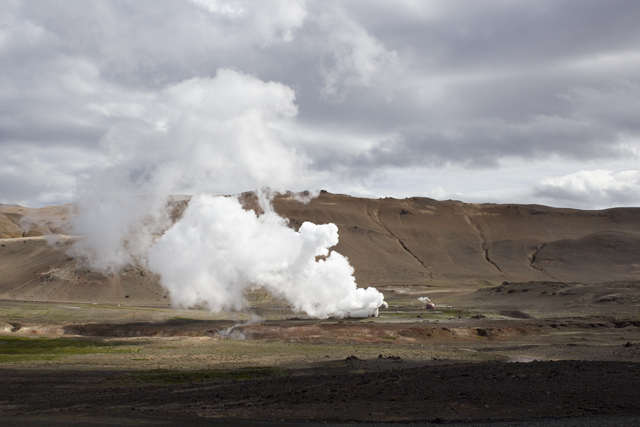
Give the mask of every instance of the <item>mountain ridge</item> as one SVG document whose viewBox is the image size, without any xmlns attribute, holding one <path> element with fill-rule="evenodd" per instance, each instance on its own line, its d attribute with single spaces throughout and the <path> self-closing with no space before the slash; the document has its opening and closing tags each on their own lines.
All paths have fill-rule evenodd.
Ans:
<svg viewBox="0 0 640 427">
<path fill-rule="evenodd" d="M 369 199 L 322 192 L 306 204 L 292 194 L 276 195 L 272 201 L 275 211 L 289 220 L 289 225 L 297 230 L 303 222 L 332 223 L 338 225 L 340 241 L 333 249 L 346 256 L 354 268 L 358 285 L 385 288 L 410 286 L 423 287 L 462 286 L 479 287 L 507 282 L 547 281 L 593 283 L 640 280 L 640 208 L 613 208 L 602 210 L 583 210 L 519 204 L 474 204 L 455 201 L 440 201 L 422 197 Z M 137 267 L 116 277 L 108 277 L 87 270 L 66 254 L 65 249 L 76 238 L 46 239 L 47 232 L 64 233 L 71 215 L 72 204 L 35 209 L 0 205 L 0 217 L 19 213 L 39 227 L 43 237 L 13 236 L 0 246 L 0 297 L 10 299 L 63 298 L 96 299 L 127 303 L 137 301 L 162 302 L 163 291 L 154 278 Z M 252 206 L 251 193 L 245 193 L 243 199 L 247 208 Z M 174 216 L 179 217 L 186 204 L 182 202 Z"/>
</svg>

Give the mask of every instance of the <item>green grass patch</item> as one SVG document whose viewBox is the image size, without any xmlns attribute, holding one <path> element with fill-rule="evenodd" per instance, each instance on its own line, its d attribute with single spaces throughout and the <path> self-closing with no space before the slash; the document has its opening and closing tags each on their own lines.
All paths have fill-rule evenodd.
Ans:
<svg viewBox="0 0 640 427">
<path fill-rule="evenodd" d="M 119 378 L 117 382 L 125 384 L 135 385 L 142 384 L 162 384 L 195 383 L 216 379 L 237 380 L 249 380 L 253 379 L 274 377 L 286 375 L 288 371 L 282 368 L 270 367 L 249 367 L 233 370 L 190 371 L 161 370 L 157 370 L 138 372 Z"/>
<path fill-rule="evenodd" d="M 131 352 L 135 349 L 117 348 L 122 345 L 118 343 L 108 343 L 81 339 L 67 338 L 37 338 L 15 337 L 0 337 L 0 363 L 33 361 L 36 360 L 51 360 L 63 357 L 86 354 L 122 352 Z"/>
<path fill-rule="evenodd" d="M 476 280 L 476 283 L 484 287 L 493 287 L 498 285 L 486 280 Z"/>
</svg>

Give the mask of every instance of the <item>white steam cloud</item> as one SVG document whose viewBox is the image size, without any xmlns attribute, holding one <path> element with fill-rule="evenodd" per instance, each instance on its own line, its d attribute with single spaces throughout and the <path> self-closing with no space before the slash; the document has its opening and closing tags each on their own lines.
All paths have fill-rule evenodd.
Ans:
<svg viewBox="0 0 640 427">
<path fill-rule="evenodd" d="M 110 166 L 83 182 L 79 189 L 74 232 L 88 237 L 75 244 L 71 251 L 93 269 L 113 274 L 130 264 L 142 265 L 157 274 L 176 305 L 184 307 L 199 305 L 214 311 L 242 308 L 245 304 L 244 293 L 255 286 L 263 286 L 275 295 L 285 298 L 297 310 L 319 318 L 375 315 L 384 298 L 377 290 L 357 288 L 351 267 L 344 256 L 328 250 L 338 242 L 338 230 L 334 224 L 315 225 L 305 222 L 298 232 L 287 226 L 287 220 L 278 216 L 271 207 L 269 193 L 258 192 L 262 214 L 245 210 L 236 197 L 211 197 L 224 191 L 237 192 L 268 187 L 281 192 L 296 183 L 304 182 L 307 159 L 296 147 L 290 134 L 297 111 L 294 91 L 280 83 L 266 82 L 233 70 L 219 70 L 214 78 L 194 78 L 168 87 L 155 97 L 141 97 L 126 109 L 114 111 L 121 119 L 103 137 L 101 143 L 110 157 Z M 196 193 L 180 219 L 174 223 L 171 214 L 172 195 Z"/>
<path fill-rule="evenodd" d="M 253 211 L 244 210 L 236 198 L 201 195 L 192 199 L 182 218 L 159 239 L 149 252 L 149 268 L 162 276 L 162 283 L 171 294 L 174 302 L 180 306 L 203 305 L 214 311 L 225 309 L 240 309 L 245 304 L 243 292 L 259 284 L 275 295 L 284 297 L 296 311 L 303 311 L 312 316 L 322 318 L 333 316 L 365 317 L 376 313 L 383 300 L 382 295 L 373 288 L 363 289 L 356 287 L 353 270 L 346 258 L 335 251 L 330 253 L 328 248 L 338 243 L 338 228 L 333 224 L 318 225 L 305 222 L 297 232 L 287 226 L 287 221 L 270 210 L 259 216 Z"/>
<path fill-rule="evenodd" d="M 305 176 L 306 158 L 298 154 L 294 146 L 287 144 L 283 129 L 296 116 L 295 93 L 287 86 L 273 82 L 265 82 L 237 71 L 222 69 L 212 78 L 193 78 L 168 87 L 157 96 L 139 98 L 125 109 L 114 108 L 113 114 L 121 118 L 102 138 L 101 143 L 112 164 L 104 170 L 98 172 L 81 184 L 77 199 L 78 214 L 74 223 L 74 232 L 88 237 L 75 247 L 75 254 L 85 259 L 91 268 L 113 274 L 128 264 L 145 264 L 146 254 L 157 236 L 171 225 L 166 206 L 170 196 L 176 194 L 239 192 L 268 185 L 277 190 L 283 190 L 299 176 Z"/>
</svg>

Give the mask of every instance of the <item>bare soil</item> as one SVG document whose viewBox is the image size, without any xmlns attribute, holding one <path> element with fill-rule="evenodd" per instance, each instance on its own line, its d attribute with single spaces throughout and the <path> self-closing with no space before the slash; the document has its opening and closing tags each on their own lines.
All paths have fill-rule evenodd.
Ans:
<svg viewBox="0 0 640 427">
<path fill-rule="evenodd" d="M 123 371 L 3 370 L 0 382 L 3 395 L 3 413 L 43 414 L 60 412 L 100 416 L 131 413 L 172 417 L 220 417 L 241 419 L 405 422 L 409 421 L 504 420 L 539 416 L 554 417 L 594 415 L 640 415 L 639 398 L 640 365 L 636 363 L 612 362 L 560 361 L 556 362 L 459 364 L 408 368 L 380 366 L 388 361 L 354 359 L 346 360 L 344 365 L 283 372 L 237 371 L 219 378 L 187 372 Z"/>
<path fill-rule="evenodd" d="M 560 303 L 541 304 L 538 310 L 529 302 L 535 293 L 568 288 L 549 283 L 510 283 L 469 293 L 439 292 L 454 308 L 431 311 L 411 304 L 415 295 L 408 291 L 393 292 L 396 303 L 377 318 L 317 320 L 301 317 L 282 308 L 255 307 L 262 317 L 245 313 L 212 314 L 201 310 L 174 310 L 161 307 L 124 307 L 84 304 L 2 301 L 0 307 L 6 327 L 0 337 L 0 416 L 20 425 L 46 420 L 88 420 L 95 423 L 113 416 L 122 424 L 164 421 L 182 425 L 190 419 L 233 420 L 267 420 L 389 423 L 496 422 L 507 420 L 574 420 L 578 417 L 623 417 L 632 424 L 640 418 L 640 317 L 633 298 L 618 300 L 617 311 L 598 304 L 570 316 L 553 316 Z M 562 313 L 579 303 L 584 294 L 558 295 L 549 296 L 569 304 Z M 17 356 L 2 350 L 20 348 L 20 338 L 33 345 Z M 506 303 L 495 296 L 482 305 L 486 295 L 505 294 Z M 83 346 L 60 348 L 54 347 L 79 340 Z"/>
<path fill-rule="evenodd" d="M 204 425 L 218 420 L 220 425 L 279 425 L 284 422 L 374 423 L 505 423 L 512 425 L 584 425 L 640 425 L 640 209 L 630 208 L 589 211 L 520 205 L 468 204 L 422 198 L 368 200 L 324 193 L 306 205 L 292 197 L 278 196 L 273 205 L 296 228 L 304 221 L 337 223 L 341 241 L 335 249 L 350 258 L 360 286 L 377 286 L 390 306 L 375 319 L 309 319 L 258 288 L 247 295 L 249 306 L 243 312 L 227 313 L 174 309 L 155 276 L 135 266 L 108 276 L 86 269 L 65 251 L 80 237 L 47 234 L 67 232 L 72 206 L 33 209 L 0 205 L 0 259 L 0 420 L 2 425 Z M 427 310 L 418 297 L 429 297 L 437 309 Z M 175 206 L 177 218 L 186 203 Z"/>
</svg>

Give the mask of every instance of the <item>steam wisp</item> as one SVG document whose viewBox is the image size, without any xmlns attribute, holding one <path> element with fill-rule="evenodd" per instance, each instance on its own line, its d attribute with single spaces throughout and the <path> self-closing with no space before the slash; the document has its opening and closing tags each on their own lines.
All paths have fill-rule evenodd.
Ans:
<svg viewBox="0 0 640 427">
<path fill-rule="evenodd" d="M 353 269 L 345 257 L 329 249 L 338 243 L 337 225 L 304 223 L 297 232 L 287 226 L 287 220 L 277 215 L 271 205 L 272 194 L 304 181 L 308 160 L 294 143 L 295 93 L 285 85 L 263 81 L 233 70 L 219 70 L 214 78 L 193 78 L 168 87 L 154 99 L 143 99 L 139 107 L 121 121 L 114 124 L 101 140 L 111 163 L 105 170 L 96 173 L 80 185 L 73 232 L 87 237 L 72 246 L 71 252 L 92 269 L 115 275 L 128 265 L 139 265 L 159 275 L 161 284 L 169 292 L 174 305 L 181 307 L 201 306 L 213 311 L 242 309 L 247 304 L 244 293 L 259 285 L 289 302 L 294 310 L 319 318 L 376 316 L 384 296 L 373 288 L 362 289 L 356 286 Z M 245 209 L 236 197 L 212 196 L 222 190 L 232 193 L 249 188 L 265 189 L 270 185 L 274 192 L 258 191 L 261 214 Z M 173 194 L 194 194 L 181 218 L 174 222 L 169 207 Z"/>
</svg>

